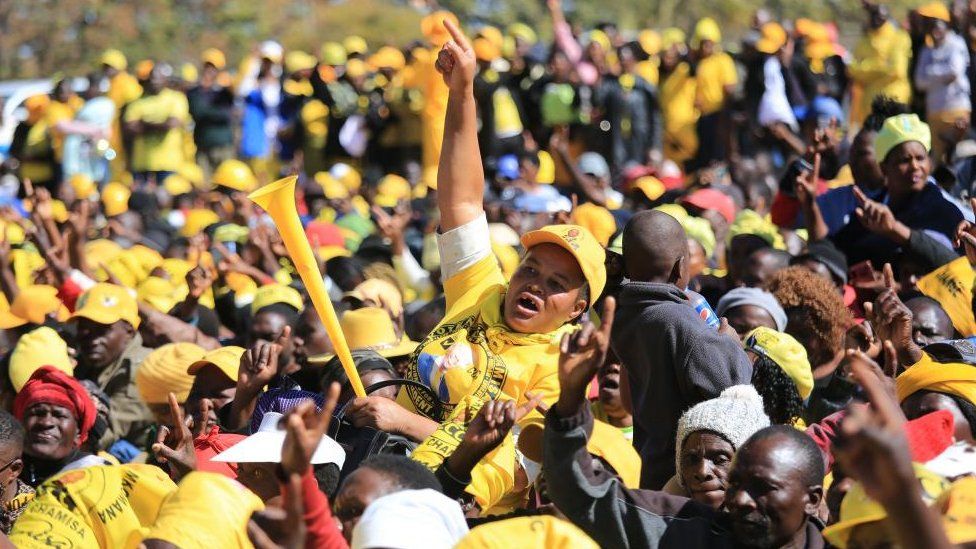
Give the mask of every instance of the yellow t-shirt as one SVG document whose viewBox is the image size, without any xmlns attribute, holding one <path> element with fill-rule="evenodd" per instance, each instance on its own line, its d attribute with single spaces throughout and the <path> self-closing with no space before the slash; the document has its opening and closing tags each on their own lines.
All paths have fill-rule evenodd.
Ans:
<svg viewBox="0 0 976 549">
<path fill-rule="evenodd" d="M 548 334 L 523 334 L 511 331 L 503 321 L 502 306 L 507 286 L 497 261 L 491 253 L 446 281 L 444 286 L 447 308 L 445 318 L 420 344 L 412 356 L 405 378 L 422 383 L 433 389 L 442 405 L 442 414 L 436 414 L 431 396 L 407 385 L 400 393 L 397 401 L 409 410 L 444 423 L 415 453 L 414 458 L 433 468 L 454 451 L 463 436 L 466 425 L 485 401 L 493 399 L 513 400 L 518 404 L 524 404 L 526 391 L 540 395 L 544 402 L 551 405 L 558 397 L 558 343 L 563 333 L 576 329 L 570 324 Z M 472 473 L 472 482 L 469 489 L 483 509 L 488 509 L 501 500 L 513 486 L 515 469 L 514 448 L 509 437 L 504 444 L 487 457 Z M 543 417 L 534 410 L 518 423 L 521 428 L 531 425 L 541 426 Z"/>
<path fill-rule="evenodd" d="M 76 112 L 76 110 L 71 103 L 64 103 L 57 101 L 52 101 L 45 114 L 45 120 L 49 127 L 56 160 L 60 162 L 63 157 L 63 135 L 59 132 L 55 130 L 55 126 L 60 122 L 73 119 Z"/>
<path fill-rule="evenodd" d="M 662 79 L 660 86 L 661 111 L 663 115 L 664 151 L 666 157 L 679 163 L 694 157 L 699 146 L 695 127 L 699 114 L 695 106 L 696 96 L 696 79 L 692 77 L 687 63 L 680 63 L 673 71 Z"/>
<path fill-rule="evenodd" d="M 174 128 L 164 132 L 156 132 L 139 135 L 134 139 L 132 161 L 133 171 L 175 171 L 181 167 L 184 161 L 183 140 L 184 128 Z M 124 117 L 125 122 L 140 121 L 154 123 L 161 123 L 172 117 L 184 123 L 189 122 L 189 112 L 188 103 L 185 95 L 174 90 L 164 89 L 155 95 L 145 96 L 132 102 L 126 111 Z"/>
<path fill-rule="evenodd" d="M 702 115 L 707 115 L 719 111 L 724 105 L 726 98 L 725 87 L 737 84 L 738 78 L 734 62 L 730 56 L 722 51 L 713 54 L 699 62 L 697 68 L 697 102 Z"/>
<path fill-rule="evenodd" d="M 117 110 L 140 97 L 142 93 L 142 89 L 136 78 L 127 72 L 121 72 L 112 77 L 109 83 L 109 88 L 106 94 L 116 105 Z"/>
</svg>

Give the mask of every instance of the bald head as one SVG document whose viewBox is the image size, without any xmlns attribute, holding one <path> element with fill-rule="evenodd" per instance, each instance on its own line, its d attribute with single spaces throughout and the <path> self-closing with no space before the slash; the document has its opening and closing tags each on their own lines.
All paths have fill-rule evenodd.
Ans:
<svg viewBox="0 0 976 549">
<path fill-rule="evenodd" d="M 672 283 L 684 288 L 688 282 L 687 265 L 688 247 L 686 234 L 680 223 L 673 217 L 661 211 L 651 210 L 636 213 L 626 225 L 623 235 L 624 262 L 627 275 L 632 281 L 647 282 Z"/>
</svg>

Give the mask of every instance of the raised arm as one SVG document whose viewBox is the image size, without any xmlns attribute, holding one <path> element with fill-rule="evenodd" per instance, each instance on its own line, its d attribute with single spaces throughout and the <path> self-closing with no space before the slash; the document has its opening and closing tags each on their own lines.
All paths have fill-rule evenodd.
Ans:
<svg viewBox="0 0 976 549">
<path fill-rule="evenodd" d="M 437 194 L 442 233 L 461 226 L 483 215 L 484 174 L 477 136 L 477 118 L 476 105 L 473 93 L 473 82 L 476 70 L 475 54 L 468 40 L 451 21 L 444 21 L 445 26 L 454 39 L 446 43 L 440 51 L 435 65 L 449 89 L 449 97 L 446 114 L 443 141 L 437 176 L 438 190 Z"/>
</svg>

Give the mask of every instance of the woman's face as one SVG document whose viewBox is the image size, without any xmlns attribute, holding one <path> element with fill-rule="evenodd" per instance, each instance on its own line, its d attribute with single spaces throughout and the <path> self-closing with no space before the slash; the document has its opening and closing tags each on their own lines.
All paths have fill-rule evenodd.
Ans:
<svg viewBox="0 0 976 549">
<path fill-rule="evenodd" d="M 67 457 L 81 445 L 81 440 L 77 420 L 71 410 L 64 407 L 45 403 L 38 403 L 32 405 L 26 410 L 24 420 L 26 435 L 24 450 L 25 454 L 35 458 L 54 461 Z"/>
<path fill-rule="evenodd" d="M 277 464 L 271 463 L 238 463 L 238 481 L 249 489 L 263 501 L 265 502 L 281 494 L 275 471 Z"/>
<path fill-rule="evenodd" d="M 956 403 L 948 396 L 934 391 L 916 391 L 901 402 L 901 407 L 909 421 L 940 410 L 948 410 L 953 416 L 955 428 L 954 436 L 956 440 L 966 441 L 972 444 L 976 443 L 976 439 L 974 439 L 971 426 Z"/>
<path fill-rule="evenodd" d="M 916 141 L 910 141 L 899 145 L 890 151 L 881 164 L 889 192 L 896 196 L 903 196 L 911 192 L 918 192 L 923 188 L 930 174 L 930 163 L 928 152 L 922 144 Z"/>
<path fill-rule="evenodd" d="M 504 314 L 506 325 L 520 333 L 548 333 L 575 319 L 585 310 L 586 301 L 581 298 L 581 290 L 586 282 L 579 264 L 570 253 L 557 245 L 547 243 L 533 246 L 528 252 L 511 279 L 504 303 Z"/>
<path fill-rule="evenodd" d="M 678 474 L 691 499 L 717 509 L 724 502 L 728 474 L 734 454 L 734 449 L 731 443 L 716 433 L 708 431 L 695 431 L 686 438 L 680 449 L 679 470 Z"/>
</svg>

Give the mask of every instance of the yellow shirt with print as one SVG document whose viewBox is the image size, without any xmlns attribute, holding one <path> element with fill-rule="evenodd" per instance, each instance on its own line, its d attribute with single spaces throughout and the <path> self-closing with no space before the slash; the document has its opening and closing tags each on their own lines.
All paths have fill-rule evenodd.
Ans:
<svg viewBox="0 0 976 549">
<path fill-rule="evenodd" d="M 139 135 L 134 139 L 131 163 L 134 171 L 175 171 L 181 167 L 184 161 L 183 139 L 184 129 L 179 127 L 162 132 L 156 132 Z M 143 97 L 132 102 L 127 109 L 124 116 L 125 122 L 139 121 L 160 124 L 171 118 L 175 118 L 186 124 L 189 120 L 189 112 L 188 103 L 185 95 L 174 90 L 164 89 L 157 94 Z"/>
<path fill-rule="evenodd" d="M 696 74 L 697 86 L 697 101 L 700 112 L 704 116 L 721 110 L 725 103 L 726 97 L 725 87 L 738 84 L 738 76 L 733 59 L 726 52 L 717 52 L 699 61 Z"/>
<path fill-rule="evenodd" d="M 444 423 L 414 454 L 414 458 L 435 469 L 458 445 L 464 432 L 465 422 L 470 420 L 483 403 L 492 399 L 513 400 L 518 404 L 524 404 L 526 392 L 540 395 L 544 402 L 551 405 L 558 397 L 558 342 L 562 335 L 576 328 L 570 324 L 548 334 L 523 334 L 511 331 L 504 322 L 502 308 L 507 286 L 495 256 L 489 255 L 447 280 L 444 285 L 447 309 L 445 318 L 421 343 L 413 354 L 405 378 L 428 385 L 439 395 L 442 406 L 441 414 L 437 413 L 431 395 L 413 387 L 403 387 L 397 401 L 409 410 Z M 502 499 L 514 486 L 515 457 L 510 435 L 504 444 L 486 457 L 475 469 L 468 489 L 482 508 L 488 510 Z M 518 422 L 521 428 L 531 425 L 541 426 L 543 417 L 534 411 Z M 432 362 L 441 365 L 449 363 L 450 367 L 431 367 Z"/>
</svg>

